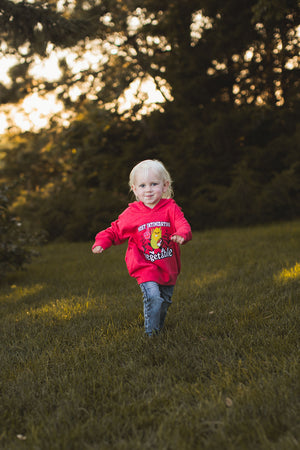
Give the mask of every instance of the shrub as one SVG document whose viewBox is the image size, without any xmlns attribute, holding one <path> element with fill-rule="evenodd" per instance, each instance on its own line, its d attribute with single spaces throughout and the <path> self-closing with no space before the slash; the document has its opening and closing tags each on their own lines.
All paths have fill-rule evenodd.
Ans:
<svg viewBox="0 0 300 450">
<path fill-rule="evenodd" d="M 36 252 L 27 247 L 34 242 L 31 236 L 30 238 L 23 229 L 22 223 L 10 213 L 9 206 L 8 187 L 4 185 L 0 185 L 0 281 L 4 278 L 5 274 L 9 271 L 18 269 L 31 260 L 32 256 L 36 255 Z"/>
<path fill-rule="evenodd" d="M 300 172 L 300 163 L 295 163 L 288 169 L 274 175 L 270 182 L 263 187 L 258 203 L 258 206 L 261 212 L 261 216 L 265 221 L 276 220 L 290 220 L 299 217 L 300 211 L 300 184 L 299 180 Z"/>
</svg>

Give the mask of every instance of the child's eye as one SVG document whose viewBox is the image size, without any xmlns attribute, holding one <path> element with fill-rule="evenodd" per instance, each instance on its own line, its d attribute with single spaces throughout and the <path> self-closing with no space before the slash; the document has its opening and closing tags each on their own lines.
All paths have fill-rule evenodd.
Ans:
<svg viewBox="0 0 300 450">
<path fill-rule="evenodd" d="M 144 188 L 145 186 L 145 184 L 140 184 L 140 188 Z"/>
<path fill-rule="evenodd" d="M 155 186 L 159 184 L 157 182 L 153 182 L 152 185 Z"/>
</svg>

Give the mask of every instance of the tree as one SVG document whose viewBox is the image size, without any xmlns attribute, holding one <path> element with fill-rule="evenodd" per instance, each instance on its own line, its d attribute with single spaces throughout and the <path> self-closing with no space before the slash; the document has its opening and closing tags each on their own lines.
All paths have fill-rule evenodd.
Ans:
<svg viewBox="0 0 300 450">
<path fill-rule="evenodd" d="M 57 2 L 14 3 L 8 0 L 0 0 L 1 41 L 6 42 L 6 51 L 19 53 L 20 62 L 11 72 L 15 84 L 8 90 L 2 86 L 2 101 L 14 101 L 34 90 L 40 90 L 41 94 L 53 90 L 70 107 L 78 108 L 78 104 L 86 99 L 96 102 L 100 107 L 108 104 L 116 110 L 118 98 L 136 78 L 146 79 L 150 75 L 167 100 L 172 98 L 166 95 L 168 86 L 175 102 L 194 111 L 209 106 L 214 109 L 223 105 L 237 105 L 261 102 L 272 105 L 294 102 L 293 94 L 299 86 L 299 69 L 295 59 L 299 45 L 299 37 L 297 33 L 299 7 L 297 0 L 287 0 L 283 3 L 258 0 L 250 7 L 246 0 L 231 0 L 226 2 L 201 0 L 177 0 L 170 2 L 146 0 L 142 8 L 137 0 L 117 1 L 87 1 L 65 2 L 64 7 L 57 11 Z M 95 45 L 99 50 L 99 61 L 75 73 L 65 57 L 61 57 L 61 79 L 51 83 L 35 80 L 29 74 L 36 53 L 46 57 L 53 49 L 49 42 L 57 48 L 71 48 L 79 57 Z M 69 94 L 75 83 L 83 93 L 72 102 Z"/>
<path fill-rule="evenodd" d="M 299 87 L 299 69 L 296 59 L 299 37 L 297 33 L 298 6 L 295 0 L 281 2 L 258 0 L 250 6 L 246 0 L 172 0 L 145 0 L 142 5 L 134 0 L 89 1 L 65 2 L 63 10 L 58 11 L 56 1 L 47 4 L 2 2 L 2 17 L 8 10 L 13 23 L 23 19 L 17 13 L 21 7 L 32 12 L 21 41 L 13 41 L 14 28 L 5 28 L 1 37 L 14 47 L 20 58 L 19 64 L 11 70 L 15 80 L 12 87 L 2 91 L 5 101 L 16 100 L 33 91 L 43 93 L 54 91 L 73 114 L 73 120 L 66 129 L 54 118 L 50 129 L 41 136 L 29 134 L 16 139 L 13 151 L 6 150 L 4 178 L 11 179 L 22 168 L 24 176 L 23 194 L 35 210 L 42 203 L 40 220 L 44 228 L 50 211 L 59 211 L 48 228 L 55 231 L 52 237 L 64 233 L 71 237 L 84 235 L 95 211 L 99 222 L 104 222 L 103 207 L 107 218 L 118 209 L 126 195 L 128 167 L 144 157 L 157 157 L 164 160 L 176 178 L 176 196 L 190 214 L 194 225 L 199 227 L 241 220 L 245 210 L 252 211 L 248 222 L 259 220 L 259 207 L 240 210 L 240 215 L 234 213 L 235 204 L 243 205 L 243 195 L 251 196 L 253 202 L 262 205 L 272 200 L 267 192 L 258 200 L 259 193 L 268 183 L 272 193 L 280 180 L 286 182 L 290 173 L 295 173 L 297 125 L 299 102 L 296 93 Z M 53 81 L 35 80 L 30 71 L 37 52 L 48 56 L 50 51 L 66 47 L 80 59 L 95 47 L 99 50 L 99 58 L 76 72 L 64 53 L 60 57 L 61 78 Z M 126 116 L 118 111 L 118 99 L 135 79 L 145 80 L 150 76 L 165 98 L 165 103 L 147 117 L 140 114 L 146 98 L 138 91 L 138 102 Z M 287 144 L 279 165 L 274 154 L 267 169 L 262 162 L 279 139 Z M 293 204 L 299 194 L 288 185 L 284 191 Z M 105 206 L 95 205 L 100 197 L 109 199 Z M 80 93 L 73 98 L 70 91 L 76 85 Z M 291 207 L 287 216 L 294 217 L 297 211 Z M 70 216 L 76 217 L 77 229 L 71 224 Z M 245 175 L 251 190 L 241 183 Z M 260 166 L 253 162 L 259 154 Z M 54 32 L 59 20 L 58 37 Z M 222 206 L 222 200 L 227 206 L 226 214 Z M 43 201 L 46 195 L 48 208 Z"/>
</svg>

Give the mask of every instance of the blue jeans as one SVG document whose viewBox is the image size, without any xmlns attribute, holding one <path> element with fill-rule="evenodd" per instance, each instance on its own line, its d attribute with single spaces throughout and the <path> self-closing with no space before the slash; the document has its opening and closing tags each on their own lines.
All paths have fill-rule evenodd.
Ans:
<svg viewBox="0 0 300 450">
<path fill-rule="evenodd" d="M 160 285 L 158 283 L 150 281 L 150 282 L 141 283 L 140 286 L 143 294 L 144 310 L 144 315 L 145 331 L 147 335 L 157 334 L 162 328 L 166 317 L 167 311 L 172 302 L 171 299 L 174 289 L 173 285 L 170 286 Z"/>
</svg>

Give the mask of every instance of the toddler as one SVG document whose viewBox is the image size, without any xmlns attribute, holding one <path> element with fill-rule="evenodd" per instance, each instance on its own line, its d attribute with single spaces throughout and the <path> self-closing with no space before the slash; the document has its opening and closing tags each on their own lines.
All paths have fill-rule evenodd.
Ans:
<svg viewBox="0 0 300 450">
<path fill-rule="evenodd" d="M 93 253 L 101 253 L 112 245 L 118 245 L 128 240 L 128 246 L 125 259 L 129 274 L 136 279 L 142 291 L 144 306 L 144 317 L 145 333 L 149 336 L 156 334 L 162 329 L 168 309 L 172 302 L 171 300 L 177 277 L 180 272 L 180 253 L 179 244 L 183 244 L 192 239 L 191 228 L 180 208 L 171 197 L 173 193 L 171 177 L 161 161 L 155 160 L 145 160 L 136 165 L 130 173 L 129 185 L 135 196 L 137 201 L 130 203 L 128 207 L 110 227 L 96 235 L 95 242 L 92 248 Z"/>
</svg>

